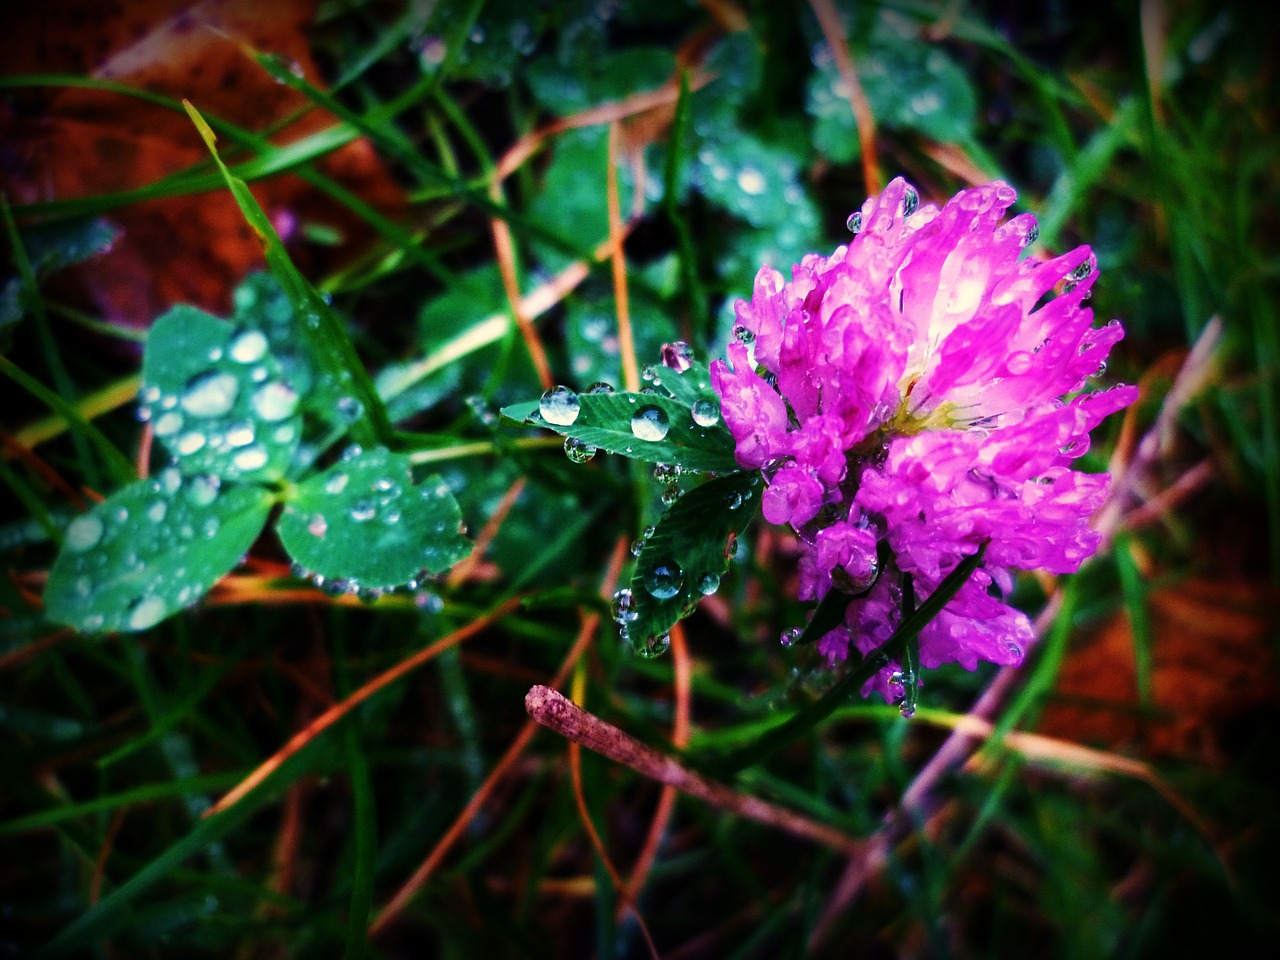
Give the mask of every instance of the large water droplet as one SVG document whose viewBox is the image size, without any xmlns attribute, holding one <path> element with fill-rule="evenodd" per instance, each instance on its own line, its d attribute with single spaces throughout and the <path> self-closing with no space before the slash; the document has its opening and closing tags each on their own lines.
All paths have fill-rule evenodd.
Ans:
<svg viewBox="0 0 1280 960">
<path fill-rule="evenodd" d="M 860 210 L 852 212 L 847 219 L 846 224 L 847 228 L 851 233 L 856 234 L 861 231 L 863 224 L 863 216 Z"/>
<path fill-rule="evenodd" d="M 264 356 L 268 347 L 268 340 L 261 331 L 253 329 L 246 329 L 233 336 L 229 346 L 229 355 L 231 359 L 239 363 L 246 364 L 254 363 Z"/>
<path fill-rule="evenodd" d="M 92 514 L 85 514 L 77 517 L 71 521 L 65 532 L 64 541 L 65 548 L 74 552 L 83 552 L 90 549 L 99 543 L 104 533 L 104 525 L 101 519 Z"/>
<path fill-rule="evenodd" d="M 141 599 L 134 605 L 127 618 L 127 625 L 134 630 L 143 630 L 153 626 L 165 617 L 167 613 L 166 602 L 160 597 L 152 595 Z"/>
<path fill-rule="evenodd" d="M 635 653 L 642 658 L 651 659 L 664 654 L 670 648 L 670 634 L 664 633 L 648 638 L 642 643 L 635 646 Z"/>
<path fill-rule="evenodd" d="M 224 372 L 208 371 L 190 378 L 179 401 L 183 409 L 191 415 L 203 417 L 215 417 L 224 415 L 230 411 L 234 405 L 239 389 L 239 381 L 234 375 Z"/>
<path fill-rule="evenodd" d="M 580 402 L 577 394 L 566 386 L 558 385 L 544 393 L 540 399 L 539 410 L 543 418 L 550 424 L 566 426 L 573 424 L 577 419 L 580 411 Z"/>
<path fill-rule="evenodd" d="M 163 413 L 155 419 L 153 430 L 157 437 L 167 437 L 177 432 L 183 426 L 184 420 L 183 416 L 174 409 Z"/>
<path fill-rule="evenodd" d="M 355 398 L 350 396 L 343 396 L 336 402 L 336 411 L 341 422 L 348 424 L 354 423 L 363 416 L 364 410 L 363 404 Z"/>
<path fill-rule="evenodd" d="M 298 404 L 298 395 L 290 385 L 280 381 L 272 381 L 262 385 L 254 392 L 251 402 L 254 411 L 261 420 L 269 422 L 279 421 L 293 414 Z"/>
<path fill-rule="evenodd" d="M 577 438 L 567 436 L 564 443 L 564 450 L 567 458 L 571 461 L 578 464 L 585 463 L 592 459 L 598 449 Z"/>
<path fill-rule="evenodd" d="M 711 595 L 717 592 L 721 579 L 718 573 L 709 572 L 702 575 L 699 579 L 697 585 L 699 592 L 705 596 Z"/>
<path fill-rule="evenodd" d="M 674 597 L 680 590 L 683 584 L 683 572 L 679 565 L 673 562 L 660 562 L 655 564 L 645 573 L 643 581 L 646 590 L 656 599 L 662 600 Z"/>
<path fill-rule="evenodd" d="M 203 475 L 190 478 L 186 494 L 188 501 L 195 507 L 205 507 L 209 505 L 216 499 L 220 486 L 220 479 L 211 475 Z"/>
<path fill-rule="evenodd" d="M 206 436 L 198 431 L 189 431 L 181 436 L 177 441 L 174 448 L 177 453 L 184 456 L 193 454 L 203 448 L 206 443 Z"/>
<path fill-rule="evenodd" d="M 638 439 L 655 442 L 665 438 L 669 430 L 669 421 L 666 413 L 658 406 L 649 405 L 639 409 L 631 419 L 631 431 Z"/>
<path fill-rule="evenodd" d="M 268 454 L 264 446 L 255 444 L 244 449 L 237 453 L 233 459 L 234 465 L 241 470 L 247 471 L 256 470 L 264 466 L 268 460 Z"/>
<path fill-rule="evenodd" d="M 639 615 L 631 589 L 624 588 L 615 592 L 612 599 L 611 608 L 612 617 L 617 624 L 624 625 L 635 621 Z"/>
<path fill-rule="evenodd" d="M 611 384 L 605 381 L 596 381 L 589 386 L 586 392 L 588 394 L 611 394 L 615 392 L 615 387 Z"/>
<path fill-rule="evenodd" d="M 245 421 L 241 421 L 230 426 L 226 431 L 225 438 L 227 445 L 234 447 L 242 447 L 254 442 L 254 429 L 252 423 Z"/>
<path fill-rule="evenodd" d="M 677 482 L 681 476 L 682 470 L 678 464 L 669 464 L 661 463 L 656 465 L 653 471 L 653 478 L 659 483 L 665 485 L 669 485 Z"/>
<path fill-rule="evenodd" d="M 708 399 L 699 399 L 692 405 L 691 415 L 694 422 L 701 427 L 711 427 L 720 421 L 720 411 L 719 406 L 715 401 Z"/>
<path fill-rule="evenodd" d="M 675 341 L 663 345 L 661 349 L 661 359 L 664 366 L 681 374 L 692 366 L 693 352 L 691 347 L 686 341 Z"/>
</svg>

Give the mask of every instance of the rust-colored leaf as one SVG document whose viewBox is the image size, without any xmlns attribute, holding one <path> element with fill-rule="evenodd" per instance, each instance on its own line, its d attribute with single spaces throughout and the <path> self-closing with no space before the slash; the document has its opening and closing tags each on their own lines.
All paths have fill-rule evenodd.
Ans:
<svg viewBox="0 0 1280 960">
<path fill-rule="evenodd" d="M 7 73 L 72 73 L 120 83 L 176 99 L 188 98 L 205 113 L 260 132 L 308 107 L 304 95 L 275 81 L 250 56 L 256 50 L 284 56 L 307 80 L 320 85 L 306 38 L 317 0 L 291 0 L 268 4 L 253 0 L 162 0 L 109 4 L 84 0 L 49 0 L 17 14 L 0 37 L 0 71 Z M 19 92 L 0 111 L 0 183 L 15 204 L 77 198 L 142 187 L 205 160 L 208 154 L 185 114 L 106 91 L 57 87 Z M 248 270 L 261 264 L 261 250 L 230 196 L 219 190 L 203 195 L 173 197 L 132 205 L 109 215 L 124 231 L 112 251 L 77 269 L 76 276 L 97 309 L 110 322 L 142 327 L 175 302 L 189 302 L 215 312 L 228 312 L 232 289 Z M 348 257 L 371 237 L 363 222 L 297 178 L 281 174 L 253 187 L 304 270 L 315 274 Z M 326 157 L 319 168 L 384 213 L 401 209 L 404 198 L 366 141 L 357 141 Z M 272 138 L 275 143 L 289 142 L 334 124 L 332 115 L 312 109 Z M 304 241 L 302 227 L 314 223 L 334 229 L 346 241 L 333 249 Z"/>
<path fill-rule="evenodd" d="M 1225 739 L 1229 723 L 1274 700 L 1277 694 L 1273 658 L 1268 641 L 1280 615 L 1280 602 L 1266 584 L 1193 579 L 1150 593 L 1152 715 L 1139 709 L 1132 632 L 1123 611 L 1108 620 L 1087 643 L 1066 658 L 1058 683 L 1055 700 L 1045 711 L 1040 731 L 1051 736 L 1112 747 L 1137 746 L 1151 756 L 1181 756 L 1217 765 L 1229 751 Z"/>
</svg>

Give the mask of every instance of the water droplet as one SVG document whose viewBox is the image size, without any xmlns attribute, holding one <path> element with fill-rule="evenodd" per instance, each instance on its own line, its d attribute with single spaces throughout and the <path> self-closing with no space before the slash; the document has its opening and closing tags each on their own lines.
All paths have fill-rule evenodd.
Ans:
<svg viewBox="0 0 1280 960">
<path fill-rule="evenodd" d="M 157 500 L 150 505 L 146 512 L 147 517 L 152 521 L 157 523 L 163 520 L 167 512 L 167 504 L 162 500 Z"/>
<path fill-rule="evenodd" d="M 592 460 L 598 449 L 577 438 L 567 436 L 563 444 L 566 457 L 572 462 L 579 464 L 585 463 Z"/>
<path fill-rule="evenodd" d="M 364 413 L 363 403 L 351 396 L 343 396 L 337 400 L 335 408 L 340 421 L 345 424 L 353 424 L 362 417 Z"/>
<path fill-rule="evenodd" d="M 348 474 L 341 472 L 329 477 L 324 486 L 325 492 L 333 495 L 340 494 L 346 487 L 350 479 Z"/>
<path fill-rule="evenodd" d="M 917 190 L 912 186 L 906 185 L 901 202 L 901 214 L 903 218 L 909 217 L 918 209 L 919 203 L 919 196 Z"/>
<path fill-rule="evenodd" d="M 686 371 L 692 366 L 693 350 L 687 342 L 679 340 L 662 345 L 661 351 L 661 361 L 664 366 L 678 373 Z"/>
<path fill-rule="evenodd" d="M 670 646 L 670 635 L 666 632 L 646 639 L 645 642 L 635 647 L 636 655 L 646 659 L 651 659 L 666 653 Z"/>
<path fill-rule="evenodd" d="M 1030 369 L 1032 365 L 1032 355 L 1024 351 L 1019 351 L 1010 355 L 1005 362 L 1009 373 L 1015 376 L 1020 376 L 1027 373 Z"/>
<path fill-rule="evenodd" d="M 245 420 L 232 425 L 226 430 L 225 439 L 228 446 L 235 447 L 243 447 L 253 442 L 254 438 L 253 424 Z"/>
<path fill-rule="evenodd" d="M 180 400 L 181 407 L 188 413 L 200 417 L 215 417 L 225 415 L 233 408 L 239 389 L 239 381 L 234 375 L 225 372 L 207 371 L 191 378 L 186 385 Z"/>
<path fill-rule="evenodd" d="M 1079 281 L 1084 279 L 1092 273 L 1093 269 L 1092 261 L 1086 260 L 1068 274 L 1066 279 L 1072 281 Z"/>
<path fill-rule="evenodd" d="M 586 391 L 587 394 L 611 394 L 615 392 L 615 387 L 611 384 L 605 381 L 598 381 L 591 384 Z"/>
<path fill-rule="evenodd" d="M 169 436 L 180 430 L 184 422 L 182 415 L 176 411 L 171 410 L 163 413 L 155 420 L 153 430 L 156 436 L 161 437 Z"/>
<path fill-rule="evenodd" d="M 206 443 L 206 439 L 205 435 L 197 431 L 191 431 L 182 435 L 177 441 L 174 448 L 177 453 L 184 456 L 193 454 L 203 448 Z"/>
<path fill-rule="evenodd" d="M 157 476 L 158 486 L 165 494 L 172 495 L 180 488 L 182 479 L 180 472 L 174 467 L 170 466 L 161 470 Z"/>
<path fill-rule="evenodd" d="M 251 400 L 251 405 L 258 418 L 267 422 L 276 422 L 293 414 L 298 404 L 298 395 L 290 385 L 280 381 L 274 381 L 263 384 L 255 392 Z"/>
<path fill-rule="evenodd" d="M 1095 377 L 1103 377 L 1107 372 L 1107 361 L 1104 359 L 1100 361 L 1098 366 L 1093 375 Z"/>
<path fill-rule="evenodd" d="M 262 445 L 257 444 L 245 448 L 236 454 L 232 463 L 241 470 L 247 471 L 256 470 L 264 466 L 268 461 L 268 453 Z"/>
<path fill-rule="evenodd" d="M 86 514 L 77 517 L 71 521 L 65 532 L 64 541 L 65 548 L 74 552 L 83 552 L 90 549 L 99 543 L 104 533 L 104 524 L 100 518 L 92 514 Z"/>
<path fill-rule="evenodd" d="M 234 335 L 229 346 L 229 355 L 231 359 L 239 363 L 248 364 L 258 361 L 265 355 L 268 347 L 268 340 L 261 331 L 254 329 L 246 329 Z"/>
<path fill-rule="evenodd" d="M 740 190 L 748 195 L 755 196 L 763 194 L 768 186 L 765 176 L 758 170 L 748 166 L 739 172 L 737 178 L 737 184 Z"/>
<path fill-rule="evenodd" d="M 756 334 L 744 325 L 740 324 L 735 324 L 732 329 L 732 334 L 734 338 L 745 345 L 749 345 L 755 342 L 756 338 Z"/>
<path fill-rule="evenodd" d="M 633 622 L 638 619 L 639 615 L 631 589 L 624 588 L 617 591 L 613 596 L 611 606 L 612 617 L 616 623 L 623 625 Z"/>
<path fill-rule="evenodd" d="M 373 518 L 376 514 L 376 508 L 373 502 L 367 499 L 363 499 L 358 501 L 351 507 L 350 512 L 351 519 L 358 522 L 364 522 Z"/>
<path fill-rule="evenodd" d="M 783 632 L 780 637 L 780 643 L 785 647 L 789 647 L 795 644 L 799 639 L 804 631 L 799 627 L 791 627 Z"/>
<path fill-rule="evenodd" d="M 631 431 L 639 439 L 653 442 L 660 441 L 665 438 L 669 430 L 669 421 L 666 413 L 658 406 L 649 405 L 639 409 L 631 419 Z"/>
<path fill-rule="evenodd" d="M 136 602 L 129 613 L 126 621 L 129 628 L 135 630 L 142 630 L 147 629 L 159 622 L 167 615 L 167 609 L 165 601 L 159 596 L 152 595 L 143 598 Z"/>
<path fill-rule="evenodd" d="M 700 399 L 693 404 L 691 414 L 693 421 L 701 427 L 712 427 L 720 420 L 719 404 L 709 399 Z"/>
<path fill-rule="evenodd" d="M 660 495 L 661 502 L 668 507 L 674 504 L 684 493 L 677 484 L 672 484 L 664 488 Z"/>
<path fill-rule="evenodd" d="M 681 467 L 677 464 L 669 464 L 661 463 L 656 465 L 653 471 L 653 478 L 659 483 L 665 485 L 669 485 L 677 482 L 682 472 Z"/>
<path fill-rule="evenodd" d="M 202 535 L 207 539 L 212 539 L 218 532 L 220 528 L 220 520 L 214 516 L 209 516 L 204 519 L 201 528 Z"/>
<path fill-rule="evenodd" d="M 699 579 L 697 585 L 699 592 L 705 596 L 713 595 L 718 590 L 721 579 L 719 575 L 713 572 L 709 572 L 702 575 Z"/>
<path fill-rule="evenodd" d="M 540 399 L 539 410 L 543 418 L 549 423 L 556 425 L 567 426 L 573 424 L 578 417 L 580 410 L 580 402 L 577 394 L 567 387 L 562 385 L 558 385 L 544 393 Z"/>
<path fill-rule="evenodd" d="M 309 534 L 318 538 L 323 537 L 327 532 L 327 521 L 323 514 L 315 514 L 309 522 L 307 529 Z M 323 578 L 317 576 L 315 580 L 317 586 L 323 586 Z"/>
<path fill-rule="evenodd" d="M 731 489 L 724 494 L 724 503 L 729 510 L 736 510 L 740 508 L 747 498 L 747 494 L 742 491 Z"/>
<path fill-rule="evenodd" d="M 847 229 L 853 234 L 857 234 L 862 230 L 863 222 L 863 216 L 860 210 L 851 213 L 847 219 L 846 224 Z"/>
<path fill-rule="evenodd" d="M 664 600 L 676 596 L 683 584 L 683 572 L 677 563 L 671 562 L 657 562 L 644 575 L 643 582 L 646 589 L 655 599 Z"/>
<path fill-rule="evenodd" d="M 916 709 L 914 705 L 904 699 L 899 705 L 899 711 L 901 716 L 905 719 L 910 719 L 914 716 Z"/>
<path fill-rule="evenodd" d="M 194 477 L 189 481 L 186 496 L 189 502 L 194 506 L 202 508 L 208 506 L 216 499 L 220 486 L 220 479 L 211 475 L 202 475 Z"/>
</svg>

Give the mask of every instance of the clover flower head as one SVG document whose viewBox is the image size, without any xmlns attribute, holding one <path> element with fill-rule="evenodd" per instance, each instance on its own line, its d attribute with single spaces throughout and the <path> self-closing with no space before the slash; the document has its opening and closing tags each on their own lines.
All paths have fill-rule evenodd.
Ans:
<svg viewBox="0 0 1280 960">
<path fill-rule="evenodd" d="M 1038 233 L 1031 214 L 1004 219 L 1017 194 L 1001 181 L 962 191 L 941 208 L 919 204 L 916 190 L 899 177 L 849 219 L 854 238 L 827 257 L 810 253 L 793 267 L 790 281 L 768 266 L 757 273 L 752 298 L 736 304 L 737 325 L 725 359 L 712 363 L 712 379 L 742 467 L 761 469 L 767 484 L 761 507 L 768 522 L 791 525 L 801 538 L 800 598 L 818 601 L 834 588 L 854 595 L 843 624 L 820 639 L 819 650 L 833 663 L 847 658 L 850 645 L 865 654 L 889 638 L 901 619 L 901 575 L 910 574 L 917 597 L 927 596 L 963 558 L 988 543 L 982 565 L 919 637 L 920 666 L 1017 664 L 1033 634 L 1027 617 L 999 598 L 1011 588 L 1011 570 L 1075 571 L 1100 542 L 1088 521 L 1107 493 L 1108 477 L 1073 471 L 1072 462 L 1087 451 L 1092 427 L 1136 398 L 1134 386 L 1089 389 L 1123 332 L 1117 320 L 1097 329 L 1086 303 L 1096 278 L 1096 259 L 1087 245 L 1045 261 L 1022 254 Z M 902 694 L 892 663 L 867 684 L 892 702 Z M 886 541 L 891 559 L 881 570 L 876 545 Z"/>
</svg>

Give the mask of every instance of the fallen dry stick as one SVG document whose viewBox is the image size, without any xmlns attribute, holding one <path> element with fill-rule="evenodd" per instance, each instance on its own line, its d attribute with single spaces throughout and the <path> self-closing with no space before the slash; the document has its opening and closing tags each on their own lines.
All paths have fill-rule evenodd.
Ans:
<svg viewBox="0 0 1280 960">
<path fill-rule="evenodd" d="M 587 712 L 552 688 L 536 684 L 526 696 L 526 710 L 534 720 L 572 741 L 655 780 L 730 812 L 851 854 L 863 853 L 864 843 L 836 829 L 754 797 L 743 794 L 686 769 L 675 760 L 643 744 L 616 727 Z"/>
</svg>

